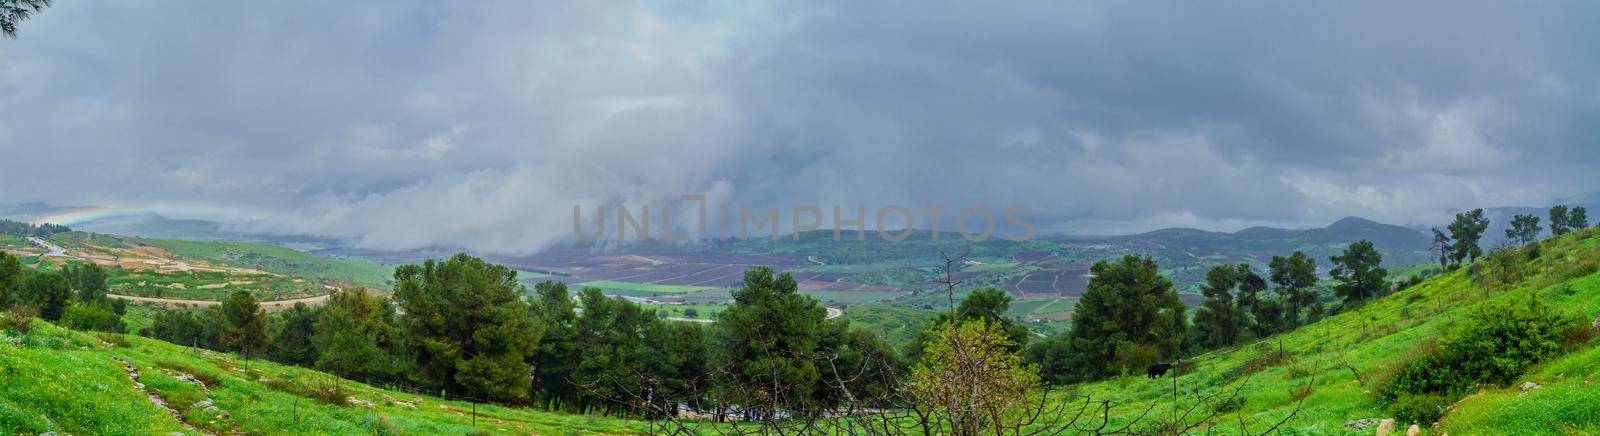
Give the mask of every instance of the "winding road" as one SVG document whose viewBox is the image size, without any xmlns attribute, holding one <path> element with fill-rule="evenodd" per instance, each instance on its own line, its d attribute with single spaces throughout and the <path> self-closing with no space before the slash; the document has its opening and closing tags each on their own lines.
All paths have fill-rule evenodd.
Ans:
<svg viewBox="0 0 1600 436">
<path fill-rule="evenodd" d="M 32 243 L 41 247 L 47 250 L 47 253 L 42 254 L 41 257 L 64 257 L 78 259 L 74 256 L 67 255 L 65 249 L 55 244 L 37 237 L 29 236 L 25 238 Z"/>
</svg>

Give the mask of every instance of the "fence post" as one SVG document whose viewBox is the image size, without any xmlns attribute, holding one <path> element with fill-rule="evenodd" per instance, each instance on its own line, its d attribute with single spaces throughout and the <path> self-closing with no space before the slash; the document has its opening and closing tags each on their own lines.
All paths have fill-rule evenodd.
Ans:
<svg viewBox="0 0 1600 436">
<path fill-rule="evenodd" d="M 476 404 L 478 404 L 474 401 L 472 401 L 468 400 L 471 402 L 472 406 L 472 427 L 476 428 Z"/>
</svg>

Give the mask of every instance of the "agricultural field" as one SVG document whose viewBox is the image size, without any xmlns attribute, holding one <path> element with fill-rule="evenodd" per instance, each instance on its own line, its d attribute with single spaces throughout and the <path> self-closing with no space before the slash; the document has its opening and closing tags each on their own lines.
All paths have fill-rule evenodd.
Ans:
<svg viewBox="0 0 1600 436">
<path fill-rule="evenodd" d="M 248 291 L 267 301 L 307 299 L 328 294 L 334 287 L 367 286 L 381 290 L 386 288 L 393 267 L 365 259 L 326 258 L 281 247 L 252 243 L 162 240 L 80 232 L 54 234 L 49 241 L 61 248 L 61 254 L 42 257 L 32 255 L 22 258 L 26 266 L 37 268 L 59 268 L 73 263 L 88 262 L 107 268 L 109 275 L 109 289 L 113 297 L 138 301 L 164 300 L 181 301 L 217 301 L 236 291 Z M 30 243 L 26 253 L 45 251 Z"/>
<path fill-rule="evenodd" d="M 628 282 L 608 280 L 598 280 L 578 283 L 571 286 L 581 288 L 590 287 L 614 291 L 631 291 L 655 294 L 674 294 L 698 292 L 713 289 L 709 287 Z"/>
<path fill-rule="evenodd" d="M 164 239 L 147 239 L 148 243 L 164 249 L 182 258 L 198 259 L 237 267 L 254 269 L 282 275 L 300 277 L 311 280 L 327 280 L 383 287 L 392 281 L 393 266 L 358 258 L 333 258 L 323 257 L 283 247 L 262 244 L 239 242 L 188 241 Z"/>
</svg>

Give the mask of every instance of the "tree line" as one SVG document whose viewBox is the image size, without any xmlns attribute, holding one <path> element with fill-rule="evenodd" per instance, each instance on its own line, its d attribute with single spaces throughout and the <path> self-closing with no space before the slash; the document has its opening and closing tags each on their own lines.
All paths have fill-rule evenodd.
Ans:
<svg viewBox="0 0 1600 436">
<path fill-rule="evenodd" d="M 197 311 L 163 311 L 139 334 L 176 343 L 234 352 L 413 390 L 563 411 L 667 419 L 690 413 L 714 420 L 732 418 L 774 426 L 891 411 L 928 428 L 962 428 L 973 434 L 1027 426 L 1036 419 L 1072 415 L 1046 412 L 1046 384 L 1082 382 L 1136 372 L 1145 366 L 1286 331 L 1388 293 L 1393 288 L 1374 243 L 1362 240 L 1329 258 L 1332 283 L 1324 297 L 1316 260 L 1302 252 L 1272 258 L 1263 271 L 1249 264 L 1214 265 L 1200 289 L 1207 299 L 1190 314 L 1170 280 L 1151 257 L 1131 256 L 1097 262 L 1066 333 L 1032 341 L 1026 328 L 1005 317 L 1012 296 L 996 288 L 977 288 L 933 319 L 903 351 L 843 319 L 830 320 L 816 299 L 800 293 L 794 277 L 762 266 L 748 269 L 728 308 L 710 325 L 664 320 L 655 310 L 587 288 L 573 292 L 557 281 L 524 286 L 511 269 L 464 254 L 396 268 L 393 295 L 380 295 L 360 288 L 336 290 L 323 305 L 266 313 L 250 292 L 234 292 L 222 304 Z M 0 303 L 76 328 L 120 332 L 120 321 L 99 323 L 121 312 L 120 304 L 105 298 L 106 272 L 95 264 L 72 264 L 58 271 L 24 269 L 16 256 L 0 255 Z M 1461 213 L 1452 224 L 1446 259 L 1472 260 L 1487 220 L 1476 210 Z M 1566 210 L 1558 221 L 1564 234 L 1588 226 L 1578 207 Z"/>
<path fill-rule="evenodd" d="M 76 329 L 115 332 L 123 331 L 121 316 L 127 309 L 124 302 L 107 298 L 108 272 L 100 266 L 90 263 L 67 264 L 60 271 L 24 268 L 21 258 L 0 250 L 0 307 L 6 308 L 8 319 L 23 319 L 36 316 Z"/>
<path fill-rule="evenodd" d="M 64 233 L 72 231 L 69 227 L 48 223 L 42 223 L 37 225 L 25 222 L 4 219 L 0 219 L 0 234 L 21 237 L 26 237 L 31 236 L 45 238 L 57 233 Z"/>
</svg>

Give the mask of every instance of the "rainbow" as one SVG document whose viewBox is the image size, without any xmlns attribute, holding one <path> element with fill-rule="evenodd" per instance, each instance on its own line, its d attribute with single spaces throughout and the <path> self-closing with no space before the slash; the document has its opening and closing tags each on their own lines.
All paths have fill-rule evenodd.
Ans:
<svg viewBox="0 0 1600 436">
<path fill-rule="evenodd" d="M 70 227 L 85 223 L 104 219 L 151 214 L 152 211 L 145 209 L 128 209 L 97 207 L 90 207 L 36 217 L 28 221 L 35 224 L 51 223 Z"/>
</svg>

